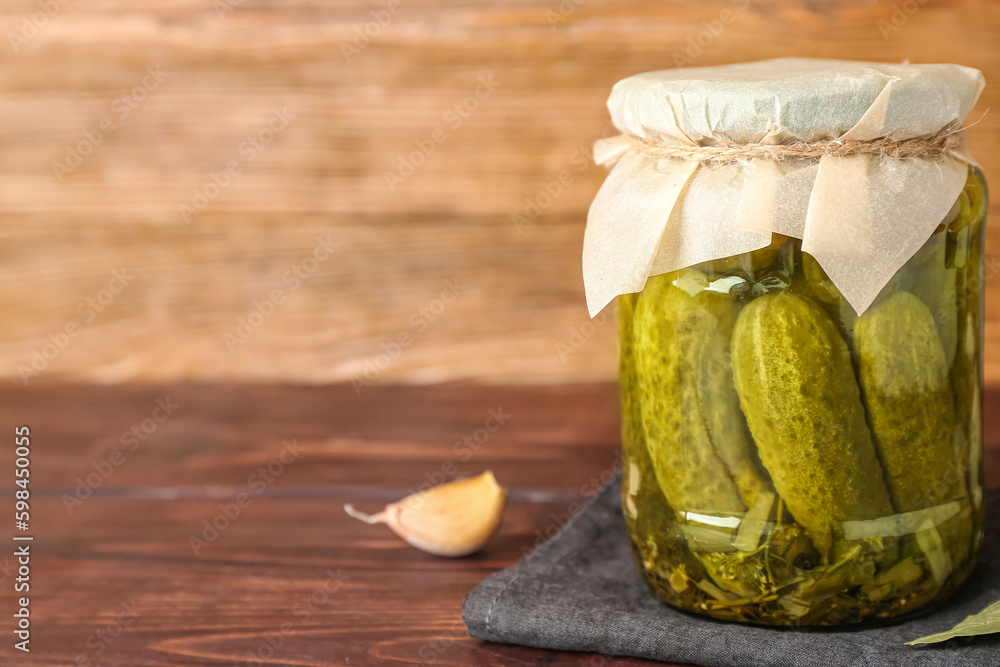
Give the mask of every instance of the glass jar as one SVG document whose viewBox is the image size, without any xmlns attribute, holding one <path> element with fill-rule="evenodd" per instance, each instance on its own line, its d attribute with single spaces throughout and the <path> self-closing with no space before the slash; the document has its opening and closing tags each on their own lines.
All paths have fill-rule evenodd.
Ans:
<svg viewBox="0 0 1000 667">
<path fill-rule="evenodd" d="M 617 297 L 623 445 L 626 461 L 621 498 L 638 567 L 655 595 L 674 606 L 720 619 L 775 625 L 826 625 L 896 617 L 944 600 L 970 575 L 980 540 L 983 516 L 982 435 L 983 242 L 987 194 L 981 171 L 973 167 L 955 205 L 921 249 L 902 266 L 860 318 L 798 239 L 776 235 L 767 248 L 651 277 L 641 292 Z"/>
</svg>

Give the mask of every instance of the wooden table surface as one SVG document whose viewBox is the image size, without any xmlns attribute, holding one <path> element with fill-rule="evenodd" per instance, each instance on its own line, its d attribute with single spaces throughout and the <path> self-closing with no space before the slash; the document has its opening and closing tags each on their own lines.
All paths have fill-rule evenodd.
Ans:
<svg viewBox="0 0 1000 667">
<path fill-rule="evenodd" d="M 200 385 L 103 387 L 51 385 L 0 388 L 0 413 L 6 428 L 27 423 L 32 431 L 31 490 L 31 653 L 29 659 L 13 649 L 10 632 L 16 562 L 10 547 L 0 551 L 4 626 L 0 665 L 81 665 L 359 665 L 392 664 L 483 665 L 566 664 L 623 665 L 644 663 L 480 642 L 467 636 L 459 615 L 462 597 L 490 573 L 507 566 L 563 520 L 559 515 L 609 473 L 618 444 L 615 387 L 605 383 L 531 388 L 453 384 L 428 387 L 367 387 L 358 396 L 349 385 L 320 388 Z M 340 507 L 347 501 L 372 511 L 452 467 L 461 477 L 492 469 L 510 494 L 502 529 L 483 553 L 451 561 L 412 550 L 382 526 L 368 526 L 346 516 Z M 1000 482 L 1000 440 L 991 428 L 1000 411 L 1000 392 L 986 393 L 987 481 Z M 504 413 L 504 425 L 473 451 L 454 445 L 481 428 L 492 410 Z M 13 446 L 3 448 L 3 471 L 13 471 Z M 234 499 L 243 491 L 249 500 L 235 513 Z M 4 484 L 3 496 L 13 505 L 13 482 Z M 205 522 L 216 522 L 222 530 L 205 533 Z M 192 535 L 205 541 L 192 546 Z"/>
</svg>

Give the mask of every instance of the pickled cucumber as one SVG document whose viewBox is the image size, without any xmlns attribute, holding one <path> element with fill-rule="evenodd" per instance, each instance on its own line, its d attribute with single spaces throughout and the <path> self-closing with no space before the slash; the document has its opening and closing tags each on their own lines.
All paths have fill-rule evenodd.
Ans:
<svg viewBox="0 0 1000 667">
<path fill-rule="evenodd" d="M 955 417 L 945 352 L 932 314 L 920 299 L 905 291 L 898 291 L 884 302 L 871 308 L 862 315 L 857 326 L 860 383 L 867 406 L 873 435 L 894 504 L 899 511 L 912 511 L 960 497 L 964 490 L 954 443 Z M 948 483 L 935 488 L 934 481 L 947 478 Z"/>
<path fill-rule="evenodd" d="M 756 457 L 732 381 L 728 346 L 739 305 L 730 296 L 706 290 L 695 291 L 695 286 L 709 284 L 703 274 L 687 271 L 651 279 L 636 306 L 633 332 L 642 421 L 650 462 L 666 500 L 676 510 L 689 547 L 708 576 L 692 581 L 719 604 L 758 597 L 775 586 L 771 570 L 784 574 L 792 561 L 811 546 L 795 528 L 775 530 L 766 547 L 759 545 L 768 521 L 776 515 L 775 492 Z M 776 558 L 772 567 L 766 556 Z M 685 567 L 690 578 L 694 568 Z"/>
<path fill-rule="evenodd" d="M 843 543 L 843 521 L 878 518 L 894 513 L 866 420 L 848 349 L 831 319 L 811 301 L 786 292 L 758 297 L 743 308 L 737 320 L 732 337 L 732 365 L 737 393 L 761 458 L 777 490 L 797 522 L 807 529 L 814 544 L 827 559 L 845 553 L 851 546 Z"/>
<path fill-rule="evenodd" d="M 959 280 L 960 289 L 955 300 L 959 310 L 956 354 L 950 372 L 959 426 L 966 435 L 966 450 L 962 452 L 962 459 L 968 464 L 971 450 L 978 447 L 981 441 L 980 390 L 982 379 L 982 351 L 980 343 L 982 335 L 983 321 L 982 285 L 984 277 L 984 220 L 986 212 L 986 187 L 979 174 L 972 171 L 964 190 L 969 205 L 968 210 L 951 224 L 953 228 L 968 228 L 968 257 L 960 271 Z M 977 490 L 980 486 L 979 479 L 970 479 L 970 487 Z"/>
<path fill-rule="evenodd" d="M 967 257 L 959 271 L 957 302 L 959 312 L 956 355 L 950 370 L 950 374 L 961 446 L 960 459 L 963 467 L 967 472 L 965 481 L 974 507 L 973 538 L 971 548 L 975 552 L 982 534 L 975 526 L 982 526 L 983 512 L 982 498 L 984 485 L 981 457 L 982 429 L 982 405 L 983 361 L 982 356 L 983 316 L 984 248 L 985 217 L 987 210 L 987 188 L 980 171 L 971 170 L 963 191 L 969 203 L 968 210 L 963 210 L 955 221 L 949 226 L 949 231 L 967 229 Z M 961 259 L 956 248 L 955 259 Z"/>
<path fill-rule="evenodd" d="M 812 255 L 803 252 L 801 261 L 806 285 L 811 296 L 820 303 L 838 306 L 844 302 L 844 298 L 840 291 Z"/>
<path fill-rule="evenodd" d="M 981 221 L 985 218 L 987 206 L 987 198 L 986 185 L 981 174 L 975 170 L 970 170 L 965 185 L 957 203 L 960 207 L 960 211 L 955 220 L 949 223 L 948 228 L 951 232 L 957 231 L 970 224 Z"/>
<path fill-rule="evenodd" d="M 627 458 L 633 458 L 640 454 L 645 454 L 645 440 L 641 430 L 641 417 L 639 396 L 634 357 L 633 335 L 632 331 L 637 294 L 626 294 L 617 298 L 616 322 L 618 331 L 619 351 L 619 393 L 621 413 L 621 425 L 623 449 Z M 623 485 L 623 506 L 626 510 L 626 517 L 636 514 L 629 511 L 630 502 L 628 484 L 629 476 L 626 474 Z"/>
<path fill-rule="evenodd" d="M 673 285 L 671 274 L 651 278 L 636 305 L 634 330 L 637 378 L 647 445 L 658 481 L 670 505 L 679 512 L 740 515 L 764 492 L 771 489 L 770 483 L 756 467 L 751 453 L 752 446 L 732 384 L 729 362 L 729 337 L 739 306 L 730 296 L 706 291 L 693 296 Z"/>
<path fill-rule="evenodd" d="M 667 503 L 659 487 L 647 449 L 643 432 L 634 359 L 633 331 L 634 312 L 638 294 L 629 294 L 618 297 L 617 323 L 619 338 L 619 371 L 622 437 L 625 463 L 622 482 L 622 505 L 630 533 L 640 539 L 633 541 L 633 551 L 638 566 L 659 582 L 661 593 L 679 602 L 692 602 L 694 582 L 705 578 L 707 574 L 703 566 L 691 553 L 676 521 L 674 511 Z"/>
<path fill-rule="evenodd" d="M 949 239 L 950 234 L 946 230 L 932 235 L 913 262 L 904 267 L 900 273 L 900 288 L 917 296 L 928 308 L 939 335 L 945 355 L 945 366 L 950 368 L 955 356 L 958 341 L 959 315 L 957 299 L 958 270 L 947 262 Z"/>
<path fill-rule="evenodd" d="M 948 503 L 965 500 L 967 491 L 962 463 L 963 431 L 956 430 L 956 420 L 946 355 L 932 314 L 925 304 L 908 292 L 898 291 L 892 297 L 866 311 L 858 321 L 859 376 L 874 440 L 884 468 L 893 504 L 899 513 L 926 510 Z M 947 565 L 937 567 L 939 573 L 966 559 L 971 548 L 972 530 L 972 513 L 964 502 L 959 502 L 958 512 L 936 527 L 950 554 Z"/>
<path fill-rule="evenodd" d="M 806 295 L 814 299 L 827 313 L 836 325 L 853 356 L 854 350 L 854 330 L 858 317 L 853 307 L 849 304 L 840 291 L 812 255 L 801 252 L 801 274 L 795 282 L 797 288 Z"/>
</svg>

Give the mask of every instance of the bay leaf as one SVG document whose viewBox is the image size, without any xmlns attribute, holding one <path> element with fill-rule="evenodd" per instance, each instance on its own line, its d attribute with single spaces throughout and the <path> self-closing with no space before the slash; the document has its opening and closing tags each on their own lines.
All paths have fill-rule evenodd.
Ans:
<svg viewBox="0 0 1000 667">
<path fill-rule="evenodd" d="M 953 628 L 944 632 L 927 636 L 908 642 L 907 645 L 925 644 L 941 642 L 957 637 L 974 636 L 1000 632 L 1000 601 L 991 605 L 979 613 L 968 617 Z"/>
</svg>

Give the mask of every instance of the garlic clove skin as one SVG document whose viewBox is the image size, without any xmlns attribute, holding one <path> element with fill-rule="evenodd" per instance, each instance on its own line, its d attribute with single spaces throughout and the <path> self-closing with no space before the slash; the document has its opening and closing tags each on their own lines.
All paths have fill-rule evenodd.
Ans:
<svg viewBox="0 0 1000 667">
<path fill-rule="evenodd" d="M 507 493 L 497 482 L 492 472 L 488 471 L 479 476 L 447 483 L 409 496 L 386 506 L 384 510 L 374 515 L 367 515 L 357 511 L 349 504 L 344 506 L 345 511 L 351 516 L 371 524 L 384 523 L 411 545 L 426 552 L 440 556 L 459 557 L 474 553 L 485 545 L 500 523 Z"/>
</svg>

